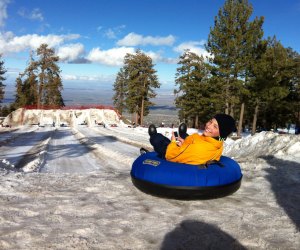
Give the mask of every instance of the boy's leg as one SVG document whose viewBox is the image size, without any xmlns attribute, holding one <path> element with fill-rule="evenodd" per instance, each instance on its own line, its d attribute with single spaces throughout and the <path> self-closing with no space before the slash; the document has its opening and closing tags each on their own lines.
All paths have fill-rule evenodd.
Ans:
<svg viewBox="0 0 300 250">
<path fill-rule="evenodd" d="M 161 158 L 165 159 L 165 155 L 166 153 L 167 147 L 171 141 L 166 137 L 159 133 L 157 133 L 150 136 L 150 142 L 153 147 L 155 152 L 159 154 L 157 155 Z"/>
</svg>

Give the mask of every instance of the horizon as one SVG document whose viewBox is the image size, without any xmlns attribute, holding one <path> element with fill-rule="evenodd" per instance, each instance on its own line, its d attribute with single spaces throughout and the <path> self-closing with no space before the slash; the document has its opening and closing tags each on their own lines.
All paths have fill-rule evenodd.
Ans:
<svg viewBox="0 0 300 250">
<path fill-rule="evenodd" d="M 105 82 L 107 83 L 99 83 L 95 81 L 93 84 L 87 84 L 83 81 L 64 81 L 62 94 L 64 102 L 66 106 L 79 105 L 97 104 L 102 105 L 108 105 L 113 106 L 113 102 L 112 98 L 114 94 L 113 89 L 113 83 Z M 156 98 L 153 98 L 153 102 L 157 105 L 151 107 L 152 110 L 158 109 L 159 106 L 163 109 L 171 109 L 175 108 L 173 90 L 176 86 L 165 86 L 165 85 L 160 88 L 154 90 L 157 94 Z M 4 98 L 2 103 L 0 103 L 0 106 L 4 106 L 13 103 L 15 99 L 15 88 L 14 84 L 6 84 Z"/>
</svg>

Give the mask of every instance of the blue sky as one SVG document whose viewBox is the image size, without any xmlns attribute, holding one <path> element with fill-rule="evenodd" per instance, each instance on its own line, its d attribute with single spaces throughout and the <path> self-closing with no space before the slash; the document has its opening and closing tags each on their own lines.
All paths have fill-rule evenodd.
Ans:
<svg viewBox="0 0 300 250">
<path fill-rule="evenodd" d="M 187 48 L 196 53 L 206 55 L 204 45 L 219 9 L 223 6 L 225 0 L 65 0 L 0 0 L 0 48 L 7 72 L 7 84 L 14 83 L 15 79 L 20 72 L 24 71 L 29 58 L 29 50 L 34 50 L 42 43 L 46 43 L 53 47 L 60 58 L 61 75 L 65 83 L 77 85 L 84 84 L 113 84 L 116 74 L 122 66 L 123 59 L 126 53 L 133 53 L 138 47 L 145 53 L 152 57 L 159 79 L 163 86 L 174 86 L 174 81 L 177 65 L 177 59 Z M 275 35 L 285 47 L 291 47 L 300 54 L 300 0 L 249 0 L 254 9 L 253 16 L 265 16 L 265 21 L 263 26 L 265 37 Z"/>
</svg>

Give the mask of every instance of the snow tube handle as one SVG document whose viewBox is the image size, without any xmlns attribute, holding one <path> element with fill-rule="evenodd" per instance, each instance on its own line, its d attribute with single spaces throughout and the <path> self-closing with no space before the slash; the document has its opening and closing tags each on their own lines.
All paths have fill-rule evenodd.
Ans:
<svg viewBox="0 0 300 250">
<path fill-rule="evenodd" d="M 202 164 L 198 165 L 198 168 L 202 169 L 206 169 L 210 166 L 208 165 L 216 164 L 220 167 L 224 167 L 224 165 L 219 161 L 215 160 L 212 160 L 208 161 L 204 164 Z"/>
</svg>

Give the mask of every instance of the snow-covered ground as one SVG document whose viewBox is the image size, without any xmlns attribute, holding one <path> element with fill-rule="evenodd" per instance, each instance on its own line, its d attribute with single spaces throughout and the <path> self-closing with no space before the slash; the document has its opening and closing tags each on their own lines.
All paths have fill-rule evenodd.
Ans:
<svg viewBox="0 0 300 250">
<path fill-rule="evenodd" d="M 244 175 L 241 187 L 236 193 L 220 199 L 206 200 L 183 201 L 154 197 L 141 192 L 133 186 L 130 176 L 131 165 L 138 155 L 140 147 L 152 148 L 148 141 L 147 128 L 138 127 L 131 128 L 116 120 L 106 118 L 104 127 L 89 120 L 88 125 L 80 125 L 79 120 L 75 120 L 72 127 L 53 127 L 47 124 L 42 127 L 35 125 L 14 126 L 10 128 L 0 128 L 0 249 L 189 249 L 300 249 L 300 136 L 267 132 L 263 132 L 237 140 L 227 139 L 224 154 L 233 158 L 240 164 Z M 158 128 L 158 131 L 170 137 L 171 128 Z M 189 128 L 189 133 L 198 132 Z M 55 119 L 63 119 L 57 114 Z M 118 124 L 111 128 L 110 124 Z"/>
</svg>

